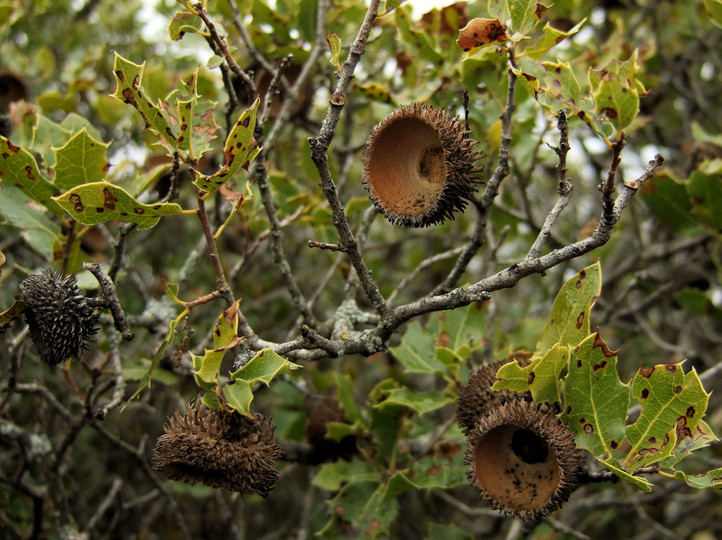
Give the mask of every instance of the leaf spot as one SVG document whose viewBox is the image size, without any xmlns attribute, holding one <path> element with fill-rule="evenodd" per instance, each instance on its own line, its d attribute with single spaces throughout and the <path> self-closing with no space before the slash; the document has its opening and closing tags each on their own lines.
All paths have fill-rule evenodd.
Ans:
<svg viewBox="0 0 722 540">
<path fill-rule="evenodd" d="M 592 424 L 588 423 L 586 423 L 583 428 L 583 429 L 586 434 L 590 434 L 594 433 L 594 428 Z"/>
<path fill-rule="evenodd" d="M 135 214 L 140 215 L 144 214 L 145 210 L 144 209 L 139 207 L 135 207 L 134 210 Z"/>
<path fill-rule="evenodd" d="M 69 198 L 69 201 L 74 204 L 74 210 L 77 212 L 83 212 L 84 210 L 84 205 L 83 205 L 81 197 L 76 193 L 72 193 Z"/>
<path fill-rule="evenodd" d="M 118 200 L 108 187 L 103 188 L 104 202 L 104 208 L 110 211 L 115 210 L 115 203 Z"/>
<path fill-rule="evenodd" d="M 25 168 L 26 173 L 29 180 L 34 180 L 36 179 L 33 173 L 32 168 L 29 164 Z"/>
<path fill-rule="evenodd" d="M 649 389 L 646 389 L 646 388 L 642 390 L 640 397 L 643 399 L 647 399 L 649 395 Z"/>
<path fill-rule="evenodd" d="M 692 418 L 696 412 L 694 407 L 693 406 L 689 406 L 686 412 L 686 417 Z"/>
<path fill-rule="evenodd" d="M 528 383 L 530 386 L 533 382 L 535 378 L 535 374 L 533 371 L 528 374 Z"/>
<path fill-rule="evenodd" d="M 654 368 L 653 367 L 651 368 L 640 368 L 639 373 L 642 377 L 646 378 L 650 378 L 653 372 L 654 372 Z"/>
<path fill-rule="evenodd" d="M 576 327 L 577 329 L 581 329 L 584 321 L 585 315 L 586 314 L 582 311 L 579 315 L 576 322 Z"/>
</svg>

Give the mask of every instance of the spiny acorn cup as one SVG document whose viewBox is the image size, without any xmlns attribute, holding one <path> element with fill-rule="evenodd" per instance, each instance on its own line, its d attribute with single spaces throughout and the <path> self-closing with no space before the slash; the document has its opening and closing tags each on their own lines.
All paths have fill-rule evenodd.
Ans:
<svg viewBox="0 0 722 540">
<path fill-rule="evenodd" d="M 511 400 L 524 399 L 531 401 L 532 397 L 530 392 L 519 393 L 509 390 L 491 390 L 492 385 L 496 382 L 496 372 L 510 360 L 505 359 L 480 367 L 471 375 L 467 384 L 459 395 L 457 407 L 457 423 L 464 433 L 468 434 L 480 418 L 498 406 Z"/>
<path fill-rule="evenodd" d="M 466 463 L 468 467 L 467 476 L 471 484 L 477 487 L 482 497 L 495 508 L 524 519 L 538 519 L 548 515 L 561 507 L 568 499 L 583 472 L 584 460 L 575 445 L 572 433 L 565 427 L 548 404 L 519 400 L 512 400 L 492 410 L 478 421 L 467 437 Z"/>
<path fill-rule="evenodd" d="M 64 277 L 58 270 L 48 269 L 39 274 L 28 277 L 18 285 L 22 294 L 20 299 L 28 305 L 24 312 L 31 338 L 43 360 L 51 367 L 72 358 L 79 356 L 98 329 L 95 326 L 97 319 L 92 308 L 88 304 L 85 297 L 80 291 L 74 276 Z"/>
<path fill-rule="evenodd" d="M 474 164 L 483 154 L 473 151 L 478 142 L 469 138 L 458 119 L 428 105 L 414 103 L 397 108 L 373 128 L 363 153 L 363 184 L 373 203 L 386 217 L 390 222 L 408 227 L 423 227 L 454 219 L 454 211 L 463 211 L 476 190 L 474 175 L 482 170 Z"/>
<path fill-rule="evenodd" d="M 265 498 L 274 487 L 279 477 L 275 460 L 284 454 L 274 435 L 275 427 L 259 413 L 253 413 L 253 418 L 246 417 L 237 412 L 212 409 L 203 404 L 199 399 L 186 405 L 185 417 L 175 413 L 165 428 L 165 433 L 159 437 L 153 453 L 152 464 L 155 469 L 165 474 L 168 478 L 194 484 L 198 482 L 214 488 L 224 487 L 242 494 L 256 493 Z"/>
</svg>

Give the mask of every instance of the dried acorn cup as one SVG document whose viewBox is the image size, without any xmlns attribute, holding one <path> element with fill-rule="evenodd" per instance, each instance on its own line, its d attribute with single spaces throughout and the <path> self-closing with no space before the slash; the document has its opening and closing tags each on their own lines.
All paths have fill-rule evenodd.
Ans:
<svg viewBox="0 0 722 540">
<path fill-rule="evenodd" d="M 363 184 L 373 203 L 386 217 L 390 222 L 408 227 L 422 227 L 440 223 L 447 219 L 454 219 L 454 212 L 463 210 L 475 191 L 475 174 L 482 170 L 474 164 L 483 155 L 473 150 L 477 142 L 469 138 L 458 119 L 427 105 L 414 103 L 398 108 L 386 117 L 372 130 L 363 153 Z"/>
<path fill-rule="evenodd" d="M 213 410 L 198 400 L 187 405 L 184 418 L 177 411 L 165 428 L 165 433 L 159 437 L 153 453 L 152 464 L 155 469 L 165 474 L 168 478 L 194 484 L 198 482 L 214 488 L 224 487 L 242 494 L 257 493 L 265 498 L 275 486 L 279 476 L 275 459 L 280 458 L 283 453 L 275 438 L 275 429 L 265 417 L 258 413 L 253 413 L 252 419 L 234 411 Z"/>
<path fill-rule="evenodd" d="M 539 519 L 560 508 L 568 499 L 583 471 L 583 459 L 575 446 L 572 434 L 562 423 L 548 404 L 517 399 L 506 402 L 480 418 L 468 434 L 466 456 L 467 476 L 471 484 L 477 487 L 482 497 L 495 508 L 524 519 Z"/>
<path fill-rule="evenodd" d="M 524 399 L 531 401 L 532 397 L 530 391 L 522 394 L 508 390 L 495 391 L 490 388 L 496 381 L 496 374 L 500 367 L 506 364 L 509 360 L 505 359 L 491 364 L 484 365 L 478 369 L 471 375 L 467 384 L 459 395 L 457 410 L 457 421 L 459 426 L 465 434 L 469 433 L 480 418 L 495 408 L 511 400 Z"/>
<path fill-rule="evenodd" d="M 31 338 L 43 360 L 49 365 L 53 366 L 79 355 L 86 348 L 86 344 L 97 331 L 95 326 L 97 319 L 92 308 L 88 304 L 86 298 L 80 291 L 74 276 L 65 277 L 57 270 L 49 269 L 25 279 L 18 285 L 22 294 L 20 299 L 28 305 L 24 312 Z"/>
</svg>

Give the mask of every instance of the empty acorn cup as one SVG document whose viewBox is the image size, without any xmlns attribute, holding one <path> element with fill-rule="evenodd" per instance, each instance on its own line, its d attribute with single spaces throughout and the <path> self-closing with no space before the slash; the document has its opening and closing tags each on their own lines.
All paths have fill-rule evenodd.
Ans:
<svg viewBox="0 0 722 540">
<path fill-rule="evenodd" d="M 390 222 L 408 227 L 424 227 L 454 219 L 455 211 L 462 211 L 475 192 L 476 174 L 483 170 L 474 163 L 483 156 L 474 150 L 477 142 L 469 138 L 458 119 L 428 105 L 413 103 L 398 108 L 387 116 L 372 130 L 363 153 L 363 184 L 373 203 Z"/>
</svg>

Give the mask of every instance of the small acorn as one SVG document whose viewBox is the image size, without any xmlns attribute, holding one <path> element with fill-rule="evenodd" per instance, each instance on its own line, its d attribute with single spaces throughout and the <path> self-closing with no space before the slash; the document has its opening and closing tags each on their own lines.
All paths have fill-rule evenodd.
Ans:
<svg viewBox="0 0 722 540">
<path fill-rule="evenodd" d="M 474 164 L 483 154 L 474 151 L 477 142 L 467 136 L 458 118 L 452 117 L 445 112 L 424 104 L 414 103 L 397 108 L 373 128 L 363 153 L 363 186 L 368 192 L 373 203 L 386 217 L 390 222 L 408 227 L 423 227 L 454 219 L 454 212 L 463 210 L 476 191 L 474 175 L 482 170 Z"/>
<path fill-rule="evenodd" d="M 466 463 L 469 467 L 466 473 L 470 483 L 478 489 L 481 496 L 495 508 L 523 519 L 538 519 L 548 515 L 561 507 L 575 488 L 579 477 L 583 474 L 584 460 L 574 444 L 573 435 L 562 423 L 548 404 L 517 399 L 509 401 L 492 410 L 489 414 L 480 418 L 467 437 Z"/>
<path fill-rule="evenodd" d="M 504 359 L 491 364 L 484 365 L 478 369 L 471 375 L 467 384 L 459 395 L 457 409 L 457 421 L 459 426 L 465 434 L 469 433 L 481 416 L 485 415 L 495 408 L 510 400 L 525 399 L 531 401 L 532 397 L 529 391 L 522 394 L 509 390 L 491 390 L 492 385 L 496 382 L 496 374 L 501 366 L 505 365 L 510 360 Z"/>
<path fill-rule="evenodd" d="M 48 269 L 39 274 L 28 277 L 18 285 L 22 294 L 20 299 L 28 305 L 24 312 L 31 338 L 44 361 L 51 367 L 72 358 L 79 356 L 98 329 L 95 326 L 97 319 L 92 308 L 88 305 L 86 297 L 80 292 L 74 275 L 65 277 L 56 269 Z"/>
<path fill-rule="evenodd" d="M 193 484 L 200 482 L 212 488 L 224 487 L 242 494 L 257 493 L 265 498 L 275 486 L 279 476 L 275 459 L 280 458 L 283 453 L 275 438 L 275 429 L 265 417 L 258 413 L 253 413 L 253 419 L 234 411 L 226 411 L 209 408 L 199 400 L 186 405 L 185 417 L 176 412 L 166 425 L 164 434 L 159 437 L 153 453 L 152 466 L 172 480 L 178 480 Z"/>
</svg>

